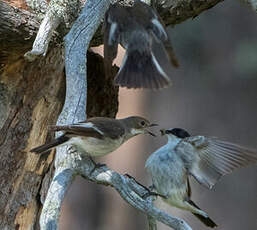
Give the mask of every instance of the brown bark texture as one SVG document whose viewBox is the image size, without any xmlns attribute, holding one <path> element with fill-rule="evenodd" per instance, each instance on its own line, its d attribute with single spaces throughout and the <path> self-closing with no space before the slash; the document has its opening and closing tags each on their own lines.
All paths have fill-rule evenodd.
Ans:
<svg viewBox="0 0 257 230">
<path fill-rule="evenodd" d="M 36 144 L 41 144 L 53 136 L 48 135 L 47 128 L 48 124 L 54 124 L 62 107 L 63 100 L 65 92 L 62 50 L 61 48 L 53 48 L 45 58 L 40 58 L 33 63 L 29 63 L 24 60 L 22 54 L 16 54 L 16 58 L 3 67 L 1 77 L 1 108 L 0 112 L 1 116 L 0 149 L 0 176 L 1 180 L 0 185 L 1 196 L 0 201 L 0 229 L 32 229 L 36 222 L 36 217 L 40 208 L 40 190 L 43 179 L 53 159 L 53 154 L 42 156 L 36 156 L 28 151 Z"/>
<path fill-rule="evenodd" d="M 38 156 L 29 152 L 31 148 L 53 138 L 53 133 L 48 132 L 47 126 L 55 123 L 61 110 L 65 96 L 65 88 L 63 48 L 60 44 L 57 48 L 53 42 L 47 55 L 39 58 L 33 62 L 27 62 L 23 57 L 24 53 L 30 49 L 39 25 L 33 14 L 10 6 L 1 1 L 0 6 L 0 108 L 0 220 L 0 229 L 18 229 L 23 230 L 39 228 L 38 221 L 42 205 L 40 201 L 46 194 L 52 174 L 54 153 L 47 155 Z M 116 116 L 118 104 L 117 96 L 118 88 L 112 85 L 112 80 L 104 78 L 102 57 L 89 51 L 88 58 L 88 116 Z"/>
<path fill-rule="evenodd" d="M 31 49 L 39 24 L 35 14 L 22 10 L 26 7 L 23 3 L 17 5 L 16 1 L 8 2 L 23 9 L 19 9 L 0 0 L 0 229 L 6 230 L 13 229 L 25 230 L 30 229 L 39 229 L 38 220 L 42 206 L 41 201 L 45 196 L 54 169 L 53 165 L 54 153 L 40 156 L 29 152 L 31 148 L 41 144 L 53 138 L 54 134 L 48 132 L 47 126 L 55 123 L 62 108 L 65 96 L 64 55 L 64 49 L 60 43 L 63 33 L 53 38 L 46 56 L 37 58 L 34 62 L 28 62 L 23 58 L 24 53 Z M 112 85 L 112 79 L 105 79 L 102 57 L 89 51 L 88 56 L 88 92 L 87 113 L 88 117 L 97 116 L 104 116 L 115 117 L 118 107 L 118 88 Z M 193 16 L 197 16 L 201 11 L 216 4 L 220 1 L 206 1 L 214 4 L 205 4 L 201 10 L 190 9 L 187 13 L 175 14 L 171 17 L 173 11 L 163 11 L 166 24 L 174 24 Z M 99 44 L 101 40 L 98 33 L 92 44 Z"/>
</svg>

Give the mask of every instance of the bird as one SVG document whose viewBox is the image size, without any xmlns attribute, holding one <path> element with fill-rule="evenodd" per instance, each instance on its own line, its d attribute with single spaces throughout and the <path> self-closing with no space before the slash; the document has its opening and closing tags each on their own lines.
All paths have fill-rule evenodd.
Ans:
<svg viewBox="0 0 257 230">
<path fill-rule="evenodd" d="M 49 143 L 47 143 L 32 149 L 29 151 L 38 154 L 44 153 L 54 148 L 65 145 L 71 145 L 81 152 L 91 157 L 103 156 L 114 151 L 125 142 L 136 135 L 143 134 L 147 133 L 153 136 L 156 136 L 151 132 L 147 129 L 153 126 L 157 126 L 157 124 L 152 124 L 146 119 L 142 117 L 136 116 L 132 116 L 125 118 L 121 119 L 117 119 L 104 117 L 94 117 L 78 123 L 67 125 L 61 125 L 51 126 L 50 129 L 52 131 L 60 131 L 64 132 L 63 134 Z"/>
<path fill-rule="evenodd" d="M 103 25 L 104 37 L 104 55 L 105 71 L 107 76 L 112 75 L 112 65 L 113 61 L 117 55 L 118 44 L 121 44 L 126 50 L 122 63 L 114 81 L 118 85 L 122 87 L 133 88 L 142 88 L 157 89 L 169 86 L 171 83 L 169 76 L 172 72 L 171 62 L 175 68 L 179 65 L 174 53 L 171 43 L 161 19 L 157 12 L 151 7 L 139 0 L 135 0 L 133 6 L 122 6 L 118 3 L 111 5 L 105 16 L 104 27 Z"/>
<path fill-rule="evenodd" d="M 161 194 L 164 196 L 163 201 L 172 206 L 189 211 L 207 226 L 213 228 L 217 226 L 215 222 L 191 200 L 191 190 L 189 181 L 189 177 L 192 176 L 199 183 L 209 189 L 211 189 L 223 175 L 229 174 L 238 168 L 244 167 L 257 162 L 257 151 L 255 150 L 249 149 L 236 144 L 221 140 L 215 137 L 195 136 L 191 136 L 186 130 L 179 128 L 174 128 L 172 129 L 162 129 L 161 131 L 162 135 L 166 135 L 168 139 L 167 143 L 150 155 L 145 164 L 145 167 L 147 171 L 151 176 L 154 188 Z"/>
</svg>

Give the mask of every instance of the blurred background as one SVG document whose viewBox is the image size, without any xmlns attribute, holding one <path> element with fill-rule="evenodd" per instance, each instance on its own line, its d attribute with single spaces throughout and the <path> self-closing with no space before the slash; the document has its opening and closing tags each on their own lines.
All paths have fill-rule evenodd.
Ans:
<svg viewBox="0 0 257 230">
<path fill-rule="evenodd" d="M 205 12 L 193 20 L 189 20 L 173 28 L 169 28 L 170 36 L 180 64 L 180 68 L 174 71 L 174 75 L 170 76 L 173 82 L 173 87 L 158 91 L 120 89 L 120 103 L 118 117 L 124 117 L 132 115 L 140 115 L 160 124 L 160 128 L 171 128 L 178 127 L 183 128 L 193 135 L 201 135 L 214 136 L 249 147 L 257 148 L 257 14 L 238 1 L 228 0 Z M 91 230 L 142 229 L 147 229 L 146 217 L 123 201 L 114 189 L 95 184 L 78 177 L 70 189 L 63 206 L 61 218 L 61 230 L 78 230 L 87 229 Z M 257 166 L 251 166 L 237 171 L 222 178 L 216 186 L 211 191 L 202 187 L 192 179 L 192 198 L 218 225 L 218 230 L 257 230 Z M 115 152 L 105 157 L 96 159 L 101 163 L 105 163 L 111 168 L 121 173 L 128 173 L 145 185 L 150 185 L 151 181 L 144 168 L 145 161 L 150 154 L 166 142 L 165 138 L 159 137 L 155 138 L 141 135 L 130 140 Z M 202 230 L 207 228 L 188 212 L 169 207 L 159 199 L 155 205 L 169 213 L 183 218 L 190 224 L 193 229 Z M 158 230 L 165 230 L 170 228 L 158 223 Z"/>
</svg>

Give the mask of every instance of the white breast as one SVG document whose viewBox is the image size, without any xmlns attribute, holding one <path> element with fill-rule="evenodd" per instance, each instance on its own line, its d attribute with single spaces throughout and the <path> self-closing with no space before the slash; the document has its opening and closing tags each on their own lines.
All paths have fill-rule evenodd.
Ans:
<svg viewBox="0 0 257 230">
<path fill-rule="evenodd" d="M 99 139 L 92 137 L 72 137 L 68 142 L 67 144 L 70 144 L 74 146 L 79 150 L 85 152 L 89 155 L 94 156 L 102 156 L 112 152 L 118 148 L 123 142 L 123 138 L 117 139 L 119 140 L 105 139 Z"/>
</svg>

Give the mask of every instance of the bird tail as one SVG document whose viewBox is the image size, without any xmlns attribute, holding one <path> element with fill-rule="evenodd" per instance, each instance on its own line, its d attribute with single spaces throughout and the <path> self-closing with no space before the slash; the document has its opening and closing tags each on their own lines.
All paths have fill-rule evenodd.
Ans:
<svg viewBox="0 0 257 230">
<path fill-rule="evenodd" d="M 115 83 L 123 87 L 132 88 L 144 88 L 157 89 L 166 87 L 171 83 L 169 78 L 159 63 L 151 50 L 148 51 L 147 49 L 140 51 L 135 49 L 131 51 L 126 51 L 125 55 L 123 59 L 123 62 L 117 75 L 115 79 Z"/>
<path fill-rule="evenodd" d="M 199 214 L 193 213 L 192 214 L 196 217 L 204 224 L 209 227 L 213 228 L 217 227 L 217 225 L 213 220 L 208 217 L 203 216 Z M 189 200 L 188 203 L 198 209 L 201 210 L 192 200 Z"/>
<path fill-rule="evenodd" d="M 68 137 L 64 135 L 62 135 L 51 142 L 37 147 L 30 150 L 30 152 L 33 152 L 37 154 L 41 154 L 46 152 L 53 148 L 66 142 L 69 140 L 69 137 Z"/>
</svg>

